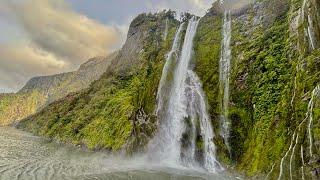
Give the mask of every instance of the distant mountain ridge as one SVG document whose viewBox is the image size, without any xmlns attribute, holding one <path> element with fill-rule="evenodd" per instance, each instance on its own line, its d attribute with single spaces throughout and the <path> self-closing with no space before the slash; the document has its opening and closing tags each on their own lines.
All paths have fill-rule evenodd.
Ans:
<svg viewBox="0 0 320 180">
<path fill-rule="evenodd" d="M 191 64 L 200 80 L 207 101 L 209 114 L 215 135 L 212 139 L 216 146 L 217 159 L 224 167 L 241 172 L 254 179 L 319 179 L 320 175 L 320 33 L 320 0 L 258 0 L 251 4 L 237 5 L 232 12 L 226 10 L 221 0 L 215 2 L 206 15 L 200 19 L 194 41 L 194 57 Z M 22 120 L 17 127 L 48 138 L 63 142 L 86 147 L 93 150 L 125 151 L 129 154 L 136 152 L 145 152 L 149 141 L 159 129 L 158 125 L 163 123 L 155 113 L 158 87 L 165 62 L 180 23 L 174 17 L 175 12 L 165 11 L 154 14 L 142 14 L 133 20 L 130 26 L 126 43 L 113 60 L 107 71 L 86 89 L 70 94 L 52 103 L 33 115 Z M 42 78 L 36 78 L 26 85 L 22 93 L 4 95 L 14 100 L 0 100 L 0 122 L 3 111 L 9 119 L 17 119 L 9 115 L 30 114 L 35 111 L 33 107 L 37 107 L 57 98 L 61 93 L 70 92 L 71 87 L 79 87 L 81 83 L 72 80 L 71 75 L 62 75 L 55 78 L 64 80 L 63 82 L 52 80 L 42 85 Z M 190 137 L 196 138 L 196 148 L 199 155 L 203 154 L 205 146 L 202 134 L 194 134 L 190 125 L 190 118 L 185 117 L 186 132 L 181 138 L 181 147 L 188 146 Z M 220 75 L 222 71 L 230 71 L 228 79 L 228 94 L 226 98 Z M 220 66 L 225 58 L 221 55 L 223 51 L 230 53 L 230 65 Z M 222 119 L 228 119 L 228 136 L 224 137 L 222 132 L 225 128 Z M 186 21 L 182 28 L 181 37 L 188 33 Z M 180 54 L 176 53 L 171 65 L 178 64 Z M 168 73 L 168 84 L 173 83 L 175 74 Z M 164 39 L 165 29 L 168 29 L 168 36 Z M 52 93 L 50 85 L 57 88 Z M 84 67 L 95 64 L 90 61 Z M 41 89 L 42 94 L 33 89 Z M 181 38 L 181 42 L 186 40 Z"/>
<path fill-rule="evenodd" d="M 7 125 L 11 124 L 31 115 L 48 104 L 54 101 L 64 97 L 70 93 L 78 91 L 87 88 L 94 81 L 100 78 L 100 77 L 107 69 L 111 63 L 111 62 L 118 54 L 118 52 L 115 52 L 106 57 L 97 57 L 89 59 L 88 61 L 81 65 L 77 71 L 70 72 L 47 76 L 33 77 L 35 78 L 30 79 L 22 89 L 16 93 L 0 94 L 0 126 Z"/>
</svg>

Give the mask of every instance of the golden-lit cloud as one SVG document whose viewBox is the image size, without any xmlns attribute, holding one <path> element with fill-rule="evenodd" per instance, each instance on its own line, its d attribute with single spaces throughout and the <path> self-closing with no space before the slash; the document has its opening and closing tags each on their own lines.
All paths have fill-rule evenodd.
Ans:
<svg viewBox="0 0 320 180">
<path fill-rule="evenodd" d="M 26 77 L 31 77 L 35 75 L 52 74 L 56 73 L 61 70 L 70 68 L 70 64 L 65 60 L 57 58 L 54 54 L 46 52 L 42 50 L 35 47 L 23 45 L 19 45 L 15 44 L 14 46 L 10 46 L 6 45 L 6 46 L 0 45 L 0 52 L 1 61 L 0 74 L 1 78 L 0 80 L 0 84 L 5 84 L 7 88 L 12 89 L 17 89 L 19 85 L 21 85 L 26 82 Z"/>
<path fill-rule="evenodd" d="M 0 5 L 0 10 L 5 10 L 6 15 L 0 17 L 11 18 L 17 27 L 23 31 L 24 37 L 22 40 L 14 40 L 8 44 L 0 44 L 0 76 L 0 86 L 16 86 L 11 88 L 17 90 L 18 86 L 20 88 L 27 80 L 35 75 L 47 75 L 72 70 L 91 57 L 105 55 L 116 49 L 119 45 L 120 41 L 120 32 L 115 28 L 104 25 L 74 11 L 66 4 L 64 0 L 21 0 L 17 1 L 7 0 L 1 0 Z M 6 79 L 3 74 L 6 74 Z"/>
</svg>

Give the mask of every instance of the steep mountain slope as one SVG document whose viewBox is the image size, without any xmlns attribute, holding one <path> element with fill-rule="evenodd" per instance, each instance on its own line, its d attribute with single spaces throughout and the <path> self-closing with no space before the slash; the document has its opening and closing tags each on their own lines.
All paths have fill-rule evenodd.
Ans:
<svg viewBox="0 0 320 180">
<path fill-rule="evenodd" d="M 82 144 L 92 149 L 98 149 L 102 148 L 116 150 L 127 148 L 128 151 L 133 151 L 143 146 L 152 135 L 156 127 L 155 118 L 153 114 L 155 106 L 156 97 L 156 93 L 166 53 L 168 52 L 172 42 L 174 34 L 177 28 L 177 22 L 173 16 L 173 12 L 168 11 L 157 14 L 142 14 L 133 20 L 130 26 L 126 43 L 112 63 L 112 65 L 102 77 L 91 85 L 89 89 L 68 96 L 54 103 L 35 115 L 24 120 L 20 123 L 19 127 L 29 130 L 37 134 L 56 139 L 65 142 L 71 142 L 75 144 Z M 166 20 L 168 20 L 168 37 L 164 38 Z"/>
<path fill-rule="evenodd" d="M 319 50 L 317 44 L 320 40 L 317 36 L 305 36 L 307 29 L 316 28 L 305 22 L 312 17 L 317 20 L 320 16 L 310 9 L 320 5 L 314 6 L 308 3 L 316 3 L 312 1 L 280 1 L 274 0 L 258 2 L 251 7 L 245 15 L 235 18 L 233 32 L 233 60 L 231 99 L 231 108 L 229 116 L 232 120 L 232 133 L 234 138 L 233 149 L 242 149 L 243 153 L 240 157 L 240 168 L 245 170 L 251 175 L 261 172 L 267 173 L 267 170 L 273 170 L 268 176 L 273 179 L 278 177 L 299 179 L 300 177 L 311 178 L 310 170 L 320 166 L 318 162 L 320 151 L 319 144 L 318 121 L 310 122 L 312 114 L 316 117 L 319 106 L 315 103 L 308 107 L 312 92 L 320 82 L 318 71 Z M 301 167 L 307 169 L 305 173 L 301 172 Z M 314 154 L 309 154 L 308 151 L 314 151 Z M 312 107 L 314 111 L 307 113 Z M 293 25 L 299 27 L 292 29 Z M 302 158 L 307 163 L 301 162 Z"/>
<path fill-rule="evenodd" d="M 251 4 L 236 5 L 228 16 L 228 7 L 217 1 L 205 16 L 200 20 L 196 37 L 194 41 L 194 56 L 192 65 L 201 81 L 208 101 L 210 117 L 216 135 L 213 139 L 217 147 L 218 158 L 227 168 L 231 166 L 249 176 L 270 179 L 318 179 L 320 170 L 320 102 L 319 98 L 320 70 L 320 38 L 319 34 L 320 2 L 316 0 L 258 0 Z M 119 150 L 125 148 L 130 152 L 142 150 L 157 129 L 157 118 L 154 114 L 157 90 L 166 54 L 170 48 L 179 23 L 173 17 L 172 12 L 152 15 L 140 14 L 131 24 L 126 43 L 104 75 L 87 89 L 68 96 L 52 104 L 37 114 L 22 121 L 19 126 L 34 133 L 65 142 L 85 145 L 92 149 L 104 149 Z M 229 80 L 222 83 L 219 71 L 230 66 L 221 67 L 221 56 L 225 47 L 222 42 L 226 40 L 223 25 L 231 16 L 231 66 Z M 230 87 L 226 114 L 223 105 L 226 94 L 222 89 L 222 84 L 229 81 Z M 228 138 L 223 137 L 222 128 L 224 117 L 230 121 Z M 164 38 L 166 20 L 169 20 L 169 36 Z M 202 139 L 197 137 L 197 147 L 200 152 L 203 147 Z M 188 133 L 183 134 L 188 138 Z"/>
<path fill-rule="evenodd" d="M 233 14 L 232 19 L 232 66 L 230 84 L 230 99 L 228 116 L 231 120 L 231 135 L 229 140 L 231 144 L 231 159 L 239 169 L 250 175 L 256 175 L 260 173 L 267 173 L 272 170 L 268 177 L 271 179 L 292 177 L 296 179 L 304 177 L 308 179 L 314 176 L 311 172 L 319 172 L 319 150 L 318 115 L 319 107 L 317 103 L 317 86 L 320 82 L 318 76 L 319 45 L 320 40 L 317 34 L 320 31 L 314 31 L 318 25 L 319 11 L 315 11 L 319 6 L 319 2 L 311 1 L 274 1 L 258 1 L 244 9 Z M 217 70 L 217 66 L 203 65 L 209 56 L 205 56 L 204 48 L 198 48 L 198 68 L 206 68 L 199 72 L 207 92 L 214 122 L 219 122 L 220 109 L 219 102 L 215 102 L 219 97 L 219 89 L 211 87 L 208 91 L 206 87 L 218 82 L 218 73 L 201 75 L 201 71 L 207 72 L 211 69 Z M 220 160 L 227 162 L 227 151 L 220 137 Z M 207 52 L 218 52 L 218 47 L 212 47 Z M 216 22 L 220 21 L 222 14 L 215 17 Z M 222 31 L 211 26 L 218 35 Z M 207 17 L 217 14 L 215 12 L 208 13 Z M 205 41 L 199 41 L 199 46 L 204 45 Z M 207 40 L 218 36 L 209 36 Z M 217 124 L 217 132 L 221 127 Z M 211 103 L 210 96 L 214 97 Z M 217 56 L 214 61 L 218 63 Z M 207 25 L 199 29 L 205 29 Z M 219 136 L 215 140 L 219 142 Z M 311 95 L 314 90 L 314 96 Z"/>
<path fill-rule="evenodd" d="M 98 57 L 90 59 L 89 61 L 81 65 L 77 71 L 49 76 L 37 77 L 33 78 L 27 82 L 25 86 L 18 92 L 14 94 L 5 94 L 0 97 L 0 125 L 8 125 L 17 122 L 22 119 L 34 113 L 45 106 L 54 101 L 66 96 L 68 94 L 88 87 L 90 83 L 98 79 L 106 70 L 110 64 L 113 59 L 117 56 L 117 51 L 107 57 Z"/>
<path fill-rule="evenodd" d="M 230 85 L 230 97 L 228 117 L 231 123 L 229 140 L 231 148 L 230 154 L 222 136 L 216 136 L 215 141 L 218 146 L 219 160 L 234 166 L 248 175 L 268 174 L 268 179 L 287 178 L 299 179 L 303 177 L 307 179 L 316 178 L 320 168 L 319 159 L 320 150 L 319 143 L 319 117 L 318 112 L 320 108 L 317 98 L 318 92 L 316 88 L 320 82 L 318 74 L 320 57 L 319 50 L 319 9 L 320 1 L 284 1 L 280 0 L 264 1 L 260 0 L 254 3 L 232 11 L 232 28 L 231 49 L 232 53 Z M 216 2 L 206 16 L 201 19 L 195 49 L 197 72 L 203 83 L 210 107 L 211 118 L 215 127 L 216 133 L 221 132 L 221 126 L 220 117 L 222 112 L 220 99 L 224 96 L 219 89 L 219 64 L 222 36 L 222 19 L 226 7 L 221 6 L 220 2 Z"/>
</svg>

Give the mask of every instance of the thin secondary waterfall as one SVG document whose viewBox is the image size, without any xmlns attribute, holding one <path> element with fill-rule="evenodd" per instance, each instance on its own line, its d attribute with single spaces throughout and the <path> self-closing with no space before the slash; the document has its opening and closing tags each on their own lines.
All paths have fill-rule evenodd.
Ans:
<svg viewBox="0 0 320 180">
<path fill-rule="evenodd" d="M 313 155 L 313 141 L 312 134 L 313 114 L 314 102 L 315 98 L 320 96 L 320 85 L 317 85 L 311 94 L 311 98 L 308 104 L 308 108 L 305 119 L 301 122 L 294 132 L 293 137 L 292 135 L 290 146 L 283 157 L 282 158 L 280 164 L 280 168 L 279 173 L 278 180 L 282 179 L 283 173 L 283 169 L 286 158 L 289 154 L 291 151 L 291 154 L 289 164 L 289 171 L 290 179 L 293 179 L 292 165 L 293 159 L 295 152 L 296 146 L 298 145 L 299 141 L 299 137 L 302 125 L 308 120 L 308 129 L 309 149 L 309 154 L 311 158 Z M 304 179 L 303 166 L 304 166 L 303 151 L 303 147 L 301 144 L 301 149 L 300 154 L 302 161 L 302 179 Z"/>
<path fill-rule="evenodd" d="M 312 92 L 312 96 L 308 106 L 308 110 L 307 115 L 309 115 L 308 131 L 309 141 L 309 149 L 310 155 L 312 158 L 313 154 L 313 146 L 312 131 L 313 117 L 314 100 L 315 97 L 319 97 L 320 95 L 320 85 L 318 85 Z"/>
<path fill-rule="evenodd" d="M 311 17 L 309 13 L 309 9 L 310 3 L 308 0 L 304 0 L 301 9 L 301 14 L 302 22 L 304 22 L 306 17 L 305 17 L 307 14 L 307 23 L 308 27 L 306 28 L 305 29 L 305 33 L 309 40 L 310 45 L 312 50 L 314 50 L 316 45 L 315 46 L 315 42 L 314 38 L 315 38 L 313 26 L 313 22 Z"/>
<path fill-rule="evenodd" d="M 213 142 L 214 135 L 212 126 L 208 112 L 207 107 L 205 95 L 202 89 L 202 86 L 198 77 L 192 70 L 188 70 L 187 75 L 187 86 L 186 90 L 188 105 L 188 109 L 187 111 L 191 121 L 192 125 L 191 147 L 189 152 L 191 152 L 187 157 L 191 158 L 191 160 L 195 159 L 196 151 L 195 153 L 196 147 L 195 143 L 196 141 L 196 130 L 197 124 L 200 124 L 200 131 L 204 146 L 204 160 L 203 164 L 206 169 L 214 173 L 217 170 L 222 170 L 222 166 L 220 164 L 216 159 L 216 148 Z"/>
<path fill-rule="evenodd" d="M 229 92 L 230 69 L 231 53 L 231 49 L 230 45 L 231 41 L 231 15 L 230 11 L 226 11 L 224 15 L 223 33 L 223 37 L 221 51 L 221 56 L 219 68 L 220 75 L 219 79 L 220 81 L 221 111 L 220 122 L 221 120 L 221 132 L 220 130 L 221 136 L 222 136 L 229 151 L 230 152 L 229 138 L 230 134 L 229 132 L 230 124 L 228 117 Z"/>
<path fill-rule="evenodd" d="M 164 36 L 164 40 L 166 40 L 167 39 L 169 26 L 168 24 L 169 20 L 167 18 L 166 20 L 165 27 Z"/>
<path fill-rule="evenodd" d="M 191 69 L 190 64 L 193 54 L 193 42 L 197 29 L 199 21 L 196 17 L 192 17 L 189 21 L 186 32 L 182 49 L 180 54 L 180 45 L 182 30 L 185 26 L 183 22 L 180 26 L 176 34 L 172 49 L 168 55 L 159 86 L 158 94 L 157 115 L 160 123 L 158 132 L 149 145 L 149 151 L 152 159 L 157 158 L 160 162 L 165 164 L 191 167 L 199 165 L 196 155 L 197 148 L 196 143 L 199 133 L 204 144 L 203 153 L 203 165 L 209 172 L 214 172 L 221 167 L 215 156 L 215 146 L 213 142 L 214 135 L 210 119 L 207 110 L 205 98 L 199 78 L 196 75 Z"/>
<path fill-rule="evenodd" d="M 312 19 L 310 15 L 308 15 L 308 27 L 307 29 L 310 42 L 312 50 L 316 49 L 315 48 L 315 43 L 314 36 L 315 36 L 314 34 L 312 22 Z"/>
</svg>

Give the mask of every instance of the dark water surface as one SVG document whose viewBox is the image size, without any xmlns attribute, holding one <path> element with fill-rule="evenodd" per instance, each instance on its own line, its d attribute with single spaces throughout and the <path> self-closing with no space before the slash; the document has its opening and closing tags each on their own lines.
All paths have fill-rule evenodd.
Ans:
<svg viewBox="0 0 320 180">
<path fill-rule="evenodd" d="M 122 158 L 118 156 L 113 156 L 102 153 L 87 152 L 76 148 L 49 142 L 48 140 L 34 136 L 28 133 L 9 127 L 0 127 L 0 180 L 77 180 L 92 180 L 96 179 L 107 180 L 189 180 L 205 179 L 214 180 L 235 179 L 224 175 L 219 175 L 209 174 L 202 171 L 197 171 L 188 169 L 161 167 L 160 165 L 150 164 L 143 157 L 139 157 L 128 159 Z"/>
</svg>

